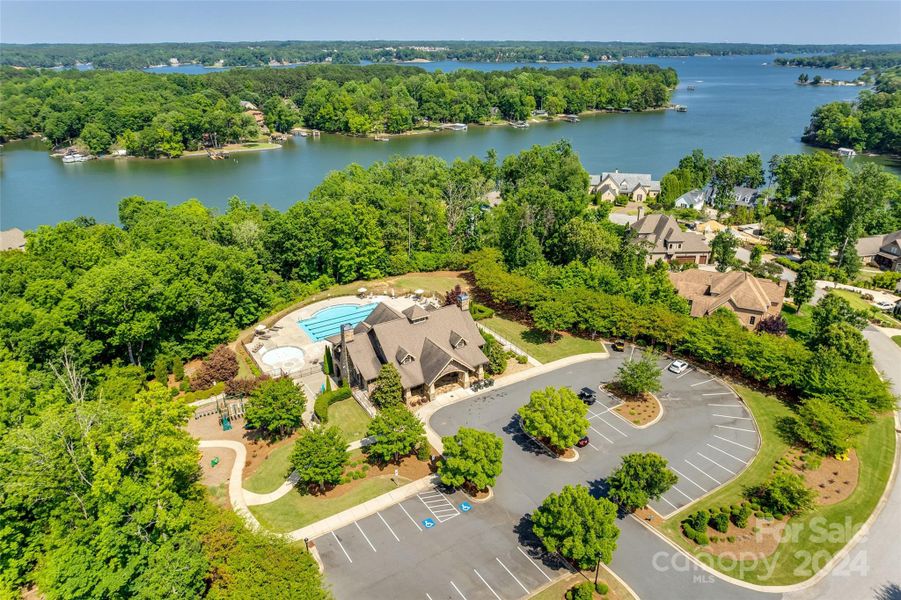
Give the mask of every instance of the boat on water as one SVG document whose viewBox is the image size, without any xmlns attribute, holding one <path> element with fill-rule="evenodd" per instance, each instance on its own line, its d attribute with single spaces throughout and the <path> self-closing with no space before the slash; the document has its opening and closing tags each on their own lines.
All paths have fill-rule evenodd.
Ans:
<svg viewBox="0 0 901 600">
<path fill-rule="evenodd" d="M 445 125 L 445 129 L 456 131 L 464 131 L 468 130 L 468 125 L 463 123 L 454 123 Z"/>
<path fill-rule="evenodd" d="M 675 105 L 674 108 L 677 112 L 686 113 L 688 110 L 687 106 L 683 105 Z"/>
<path fill-rule="evenodd" d="M 391 140 L 388 136 L 378 135 L 373 137 L 374 141 L 379 142 L 387 142 Z"/>
<path fill-rule="evenodd" d="M 510 122 L 510 126 L 519 129 L 524 129 L 529 128 L 530 124 L 524 121 L 512 121 L 514 122 Z"/>
<path fill-rule="evenodd" d="M 694 91 L 696 89 L 694 85 L 688 85 L 687 88 L 688 91 Z"/>
<path fill-rule="evenodd" d="M 62 163 L 67 164 L 85 162 L 93 158 L 89 155 L 84 155 L 76 152 L 67 154 L 62 157 Z"/>
<path fill-rule="evenodd" d="M 574 115 L 567 114 L 562 116 L 563 119 L 571 123 L 575 123 L 580 122 L 580 118 L 578 116 Z"/>
</svg>

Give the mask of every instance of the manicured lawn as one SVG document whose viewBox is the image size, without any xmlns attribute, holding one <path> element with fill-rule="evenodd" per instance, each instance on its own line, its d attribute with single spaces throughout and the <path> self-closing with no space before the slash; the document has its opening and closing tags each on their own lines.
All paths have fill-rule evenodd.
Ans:
<svg viewBox="0 0 901 600">
<path fill-rule="evenodd" d="M 547 333 L 532 330 L 521 324 L 495 315 L 479 322 L 519 347 L 539 361 L 543 363 L 578 354 L 604 352 L 603 344 L 599 341 L 593 341 L 568 335 L 556 339 L 554 343 L 549 343 Z"/>
<path fill-rule="evenodd" d="M 291 471 L 289 463 L 294 444 L 287 444 L 274 449 L 265 461 L 261 463 L 255 472 L 244 480 L 243 487 L 250 491 L 262 494 L 272 492 L 284 483 Z"/>
<path fill-rule="evenodd" d="M 801 314 L 799 315 L 795 306 L 791 304 L 785 303 L 781 314 L 786 321 L 788 327 L 787 334 L 791 337 L 802 341 L 806 339 L 812 326 L 812 305 L 805 304 Z"/>
<path fill-rule="evenodd" d="M 368 425 L 371 420 L 369 416 L 357 402 L 354 398 L 349 398 L 331 405 L 328 410 L 328 425 L 336 425 L 344 434 L 346 439 L 350 442 L 358 440 L 364 437 Z"/>
<path fill-rule="evenodd" d="M 466 281 L 459 277 L 444 273 L 442 274 L 412 274 L 400 277 L 395 282 L 396 286 L 412 291 L 419 289 L 438 294 L 443 294 L 452 289 L 458 284 L 464 287 L 468 287 Z"/>
<path fill-rule="evenodd" d="M 899 346 L 901 346 L 901 335 L 897 335 L 890 338 Z"/>
<path fill-rule="evenodd" d="M 761 482 L 770 474 L 774 463 L 788 448 L 774 428 L 778 418 L 791 412 L 776 398 L 739 386 L 735 386 L 754 414 L 761 432 L 763 444 L 760 452 L 751 465 L 734 480 L 712 495 L 668 519 L 663 526 L 665 533 L 680 546 L 690 551 L 706 563 L 731 576 L 762 585 L 787 585 L 806 580 L 814 574 L 810 567 L 812 557 L 814 567 L 823 565 L 850 540 L 856 529 L 841 535 L 823 534 L 843 526 L 847 517 L 856 528 L 868 518 L 886 486 L 893 461 L 895 442 L 892 416 L 888 414 L 877 419 L 860 437 L 857 446 L 860 469 L 858 486 L 849 498 L 837 504 L 819 507 L 806 515 L 793 519 L 788 523 L 797 536 L 785 536 L 777 548 L 778 560 L 762 561 L 756 564 L 730 560 L 716 561 L 681 535 L 680 522 L 689 512 L 734 503 L 742 498 L 743 489 Z M 768 565 L 774 569 L 769 577 L 765 574 Z"/>
<path fill-rule="evenodd" d="M 874 307 L 868 302 L 862 299 L 857 293 L 845 290 L 830 290 L 830 293 L 833 293 L 847 300 L 854 309 L 867 311 L 868 313 L 873 312 Z M 901 327 L 901 322 L 880 311 L 873 314 L 877 320 L 884 326 L 889 327 Z"/>
<path fill-rule="evenodd" d="M 303 495 L 297 491 L 292 491 L 273 503 L 250 507 L 251 512 L 256 516 L 263 528 L 279 533 L 288 532 L 310 524 L 398 488 L 388 475 L 355 481 L 346 493 L 332 498 L 326 498 L 309 495 Z M 400 486 L 409 482 L 400 477 Z"/>
</svg>

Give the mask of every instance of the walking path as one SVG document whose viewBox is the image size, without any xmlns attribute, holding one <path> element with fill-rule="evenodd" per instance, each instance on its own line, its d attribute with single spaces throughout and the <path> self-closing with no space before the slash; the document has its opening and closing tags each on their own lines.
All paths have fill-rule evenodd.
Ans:
<svg viewBox="0 0 901 600">
<path fill-rule="evenodd" d="M 224 448 L 233 450 L 236 454 L 228 484 L 230 502 L 235 513 L 242 517 L 251 529 L 260 530 L 260 524 L 251 513 L 245 500 L 242 484 L 242 476 L 247 454 L 245 446 L 241 442 L 226 440 L 206 440 L 199 443 L 199 448 Z"/>
</svg>

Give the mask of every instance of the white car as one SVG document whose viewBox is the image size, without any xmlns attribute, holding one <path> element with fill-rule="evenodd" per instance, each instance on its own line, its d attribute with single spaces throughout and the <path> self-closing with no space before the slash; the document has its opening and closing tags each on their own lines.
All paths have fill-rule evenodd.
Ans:
<svg viewBox="0 0 901 600">
<path fill-rule="evenodd" d="M 689 366 L 685 361 L 680 360 L 676 360 L 669 365 L 668 370 L 676 374 L 681 374 L 687 370 Z"/>
<path fill-rule="evenodd" d="M 877 302 L 874 305 L 878 308 L 884 311 L 890 311 L 894 309 L 895 304 L 891 302 L 885 301 Z"/>
</svg>

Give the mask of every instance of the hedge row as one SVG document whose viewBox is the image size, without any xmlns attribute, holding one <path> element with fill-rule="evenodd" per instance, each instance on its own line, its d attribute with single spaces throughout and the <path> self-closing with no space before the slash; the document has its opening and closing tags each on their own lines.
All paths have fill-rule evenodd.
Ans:
<svg viewBox="0 0 901 600">
<path fill-rule="evenodd" d="M 349 387 L 344 386 L 332 391 L 326 391 L 316 397 L 314 405 L 314 411 L 320 422 L 324 425 L 328 420 L 328 408 L 335 403 L 350 398 L 352 394 Z"/>
<path fill-rule="evenodd" d="M 710 541 L 706 533 L 708 526 L 718 532 L 723 533 L 727 532 L 730 520 L 737 527 L 742 528 L 747 527 L 749 518 L 752 513 L 752 507 L 748 502 L 744 502 L 740 505 L 734 505 L 710 510 L 700 510 L 690 514 L 681 522 L 683 532 L 685 536 L 700 545 L 706 545 Z"/>
</svg>

